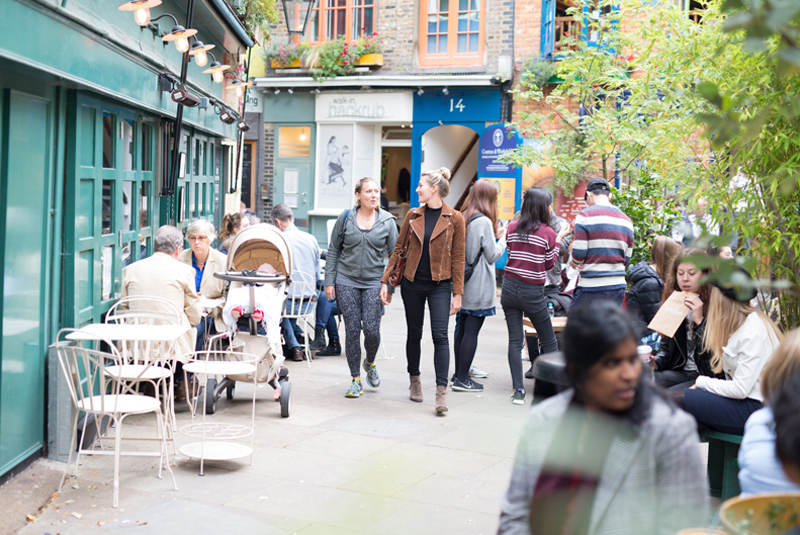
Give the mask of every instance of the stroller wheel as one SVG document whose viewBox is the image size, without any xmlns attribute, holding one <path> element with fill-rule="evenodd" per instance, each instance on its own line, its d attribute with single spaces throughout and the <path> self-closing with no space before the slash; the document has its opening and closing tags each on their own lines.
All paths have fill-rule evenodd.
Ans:
<svg viewBox="0 0 800 535">
<path fill-rule="evenodd" d="M 226 389 L 226 396 L 228 400 L 232 400 L 234 396 L 235 390 L 235 382 L 232 382 Z"/>
<path fill-rule="evenodd" d="M 281 416 L 283 418 L 288 418 L 290 414 L 291 400 L 291 383 L 287 381 L 283 381 L 281 384 L 280 396 Z"/>
<path fill-rule="evenodd" d="M 206 414 L 213 414 L 216 412 L 216 408 L 217 400 L 215 396 L 215 391 L 217 382 L 215 378 L 208 378 L 205 391 L 206 401 Z"/>
<path fill-rule="evenodd" d="M 285 367 L 281 367 L 278 374 L 279 378 L 279 381 L 283 382 L 284 380 L 288 379 L 289 374 L 289 370 Z"/>
</svg>

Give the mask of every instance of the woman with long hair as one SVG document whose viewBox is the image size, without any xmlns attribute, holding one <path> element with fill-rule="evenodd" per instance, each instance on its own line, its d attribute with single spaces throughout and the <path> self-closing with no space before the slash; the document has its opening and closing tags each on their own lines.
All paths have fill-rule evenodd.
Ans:
<svg viewBox="0 0 800 535">
<path fill-rule="evenodd" d="M 755 289 L 714 281 L 711 290 L 703 348 L 712 354 L 711 365 L 713 373 L 724 373 L 724 378 L 698 376 L 694 386 L 683 391 L 683 404 L 686 411 L 694 415 L 699 424 L 722 432 L 741 435 L 746 421 L 752 413 L 763 407 L 764 398 L 760 386 L 762 371 L 782 339 L 782 335 L 773 322 L 761 311 L 748 304 L 756 294 Z M 749 274 L 743 270 L 736 270 L 738 274 L 749 280 Z"/>
<path fill-rule="evenodd" d="M 667 272 L 661 302 L 665 302 L 674 291 L 682 291 L 687 293 L 683 303 L 689 308 L 689 312 L 672 337 L 662 337 L 654 358 L 651 363 L 655 372 L 655 383 L 661 387 L 680 391 L 692 385 L 700 374 L 711 377 L 716 375 L 711 368 L 711 354 L 704 349 L 704 337 L 711 286 L 701 280 L 708 272 L 697 267 L 695 262 L 706 256 L 702 249 L 692 248 L 680 252 L 674 259 L 671 266 Z"/>
<path fill-rule="evenodd" d="M 448 410 L 446 399 L 450 355 L 448 330 L 449 316 L 457 313 L 461 307 L 464 287 L 465 247 L 465 226 L 463 216 L 443 201 L 449 192 L 450 171 L 446 167 L 435 170 L 423 172 L 416 191 L 422 206 L 408 211 L 400 231 L 400 236 L 382 278 L 381 298 L 384 304 L 390 304 L 392 295 L 389 290 L 389 280 L 402 253 L 408 248 L 401 280 L 401 289 L 408 330 L 406 345 L 407 368 L 410 378 L 410 399 L 415 402 L 423 402 L 420 374 L 421 342 L 426 301 L 430 312 L 431 333 L 434 345 L 434 363 L 436 378 L 436 393 L 435 408 L 437 415 L 442 415 Z"/>
<path fill-rule="evenodd" d="M 345 323 L 345 350 L 352 381 L 345 395 L 349 398 L 356 398 L 362 395 L 363 389 L 360 379 L 361 366 L 365 370 L 367 383 L 375 389 L 381 385 L 374 358 L 380 345 L 380 324 L 383 311 L 380 297 L 381 285 L 380 278 L 383 272 L 385 256 L 394 250 L 397 239 L 396 217 L 380 208 L 380 189 L 376 181 L 370 177 L 362 177 L 355 186 L 356 206 L 341 213 L 332 230 L 325 266 L 325 295 L 331 302 L 336 298 Z M 361 363 L 361 334 L 363 330 L 366 359 Z"/>
<path fill-rule="evenodd" d="M 552 196 L 548 190 L 538 187 L 532 187 L 525 192 L 520 219 L 509 224 L 507 235 L 508 260 L 502 285 L 501 304 L 504 310 L 509 335 L 508 358 L 513 388 L 512 403 L 523 405 L 526 393 L 523 384 L 521 353 L 524 342 L 523 313 L 527 316 L 537 331 L 542 353 L 555 352 L 558 347 L 551 321 L 547 310 L 544 288 L 546 281 L 546 272 L 552 268 L 560 252 L 560 242 L 570 231 L 569 225 L 564 225 L 558 234 L 550 227 Z"/>
<path fill-rule="evenodd" d="M 505 229 L 497 229 L 497 204 L 498 188 L 492 181 L 479 180 L 473 186 L 465 202 L 466 207 L 462 212 L 466 225 L 465 259 L 472 268 L 470 278 L 464 283 L 464 295 L 461 309 L 456 316 L 456 329 L 454 338 L 455 374 L 452 386 L 453 391 L 470 392 L 481 392 L 484 386 L 470 378 L 469 371 L 476 352 L 478 336 L 486 317 L 495 315 L 496 289 L 494 265 L 506 249 Z"/>
<path fill-rule="evenodd" d="M 218 250 L 223 254 L 227 254 L 234 236 L 242 229 L 249 226 L 250 221 L 248 216 L 238 212 L 234 213 L 226 214 L 223 218 L 220 231 L 218 238 L 219 244 Z"/>
<path fill-rule="evenodd" d="M 672 266 L 673 261 L 680 251 L 680 246 L 670 237 L 661 235 L 656 236 L 651 247 L 650 261 L 641 261 L 629 269 L 627 280 L 630 286 L 627 292 L 626 303 L 626 309 L 634 320 L 642 336 L 640 344 L 651 345 L 654 351 L 658 349 L 659 335 L 647 327 L 660 307 L 665 279 Z"/>
<path fill-rule="evenodd" d="M 709 509 L 706 471 L 697 444 L 699 439 L 694 420 L 668 402 L 663 393 L 642 376 L 642 363 L 637 355 L 638 333 L 628 315 L 615 302 L 600 299 L 587 302 L 570 311 L 564 334 L 565 369 L 571 388 L 534 406 L 524 424 L 508 489 L 502 504 L 498 535 L 529 534 L 533 535 L 607 533 L 620 535 L 673 534 L 684 528 L 706 525 Z"/>
</svg>

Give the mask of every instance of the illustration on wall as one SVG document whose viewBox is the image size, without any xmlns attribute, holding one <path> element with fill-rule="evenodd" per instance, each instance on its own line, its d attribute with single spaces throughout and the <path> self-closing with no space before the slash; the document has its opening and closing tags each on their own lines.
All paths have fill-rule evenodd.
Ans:
<svg viewBox="0 0 800 535">
<path fill-rule="evenodd" d="M 319 129 L 317 185 L 317 191 L 318 207 L 342 209 L 348 207 L 350 202 L 352 185 L 352 163 L 353 125 L 320 125 Z"/>
</svg>

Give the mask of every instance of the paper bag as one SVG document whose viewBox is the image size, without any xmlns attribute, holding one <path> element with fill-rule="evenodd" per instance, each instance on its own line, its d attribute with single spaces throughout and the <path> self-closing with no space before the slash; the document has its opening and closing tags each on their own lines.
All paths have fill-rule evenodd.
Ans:
<svg viewBox="0 0 800 535">
<path fill-rule="evenodd" d="M 666 337 L 672 338 L 691 309 L 683 303 L 688 294 L 682 291 L 674 291 L 662 305 L 648 326 L 648 328 Z"/>
</svg>

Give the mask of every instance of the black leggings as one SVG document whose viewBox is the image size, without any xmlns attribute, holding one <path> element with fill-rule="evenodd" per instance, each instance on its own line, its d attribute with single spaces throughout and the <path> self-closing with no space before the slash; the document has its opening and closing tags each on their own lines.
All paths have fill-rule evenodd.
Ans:
<svg viewBox="0 0 800 535">
<path fill-rule="evenodd" d="M 407 370 L 410 376 L 420 376 L 421 342 L 423 331 L 425 302 L 427 301 L 430 314 L 430 323 L 434 349 L 433 355 L 437 386 L 447 386 L 450 355 L 448 328 L 450 307 L 452 291 L 452 285 L 450 280 L 438 282 L 430 281 L 411 281 L 404 279 L 401 286 L 401 290 L 405 311 L 408 331 L 406 344 Z"/>
<path fill-rule="evenodd" d="M 382 307 L 379 288 L 369 289 L 360 289 L 336 283 L 335 288 L 337 301 L 341 310 L 345 325 L 345 351 L 350 372 L 352 377 L 360 377 L 361 341 L 361 333 L 363 328 L 367 362 L 374 363 L 375 357 L 380 345 L 380 327 L 382 312 Z"/>
<path fill-rule="evenodd" d="M 454 338 L 455 366 L 455 371 L 456 379 L 463 383 L 468 379 L 468 374 L 476 352 L 478 336 L 486 317 L 479 317 L 460 313 L 457 317 L 457 326 Z"/>
</svg>

